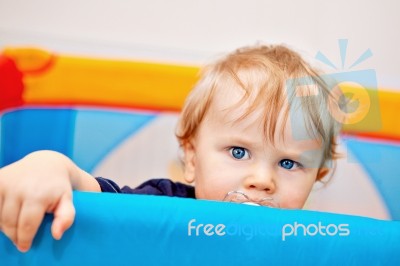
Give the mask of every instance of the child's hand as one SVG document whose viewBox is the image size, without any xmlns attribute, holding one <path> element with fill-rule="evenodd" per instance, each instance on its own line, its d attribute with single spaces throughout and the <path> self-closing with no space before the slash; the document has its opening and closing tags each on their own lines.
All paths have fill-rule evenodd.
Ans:
<svg viewBox="0 0 400 266">
<path fill-rule="evenodd" d="M 75 209 L 72 202 L 72 189 L 99 191 L 98 183 L 86 173 L 81 170 L 66 157 L 59 153 L 48 151 L 43 151 L 30 154 L 21 160 L 3 168 L 0 171 L 0 228 L 4 233 L 17 247 L 21 251 L 25 252 L 30 248 L 34 237 L 43 219 L 45 213 L 54 213 L 54 218 L 51 229 L 52 234 L 55 239 L 60 239 L 65 231 L 72 225 L 75 215 Z"/>
</svg>

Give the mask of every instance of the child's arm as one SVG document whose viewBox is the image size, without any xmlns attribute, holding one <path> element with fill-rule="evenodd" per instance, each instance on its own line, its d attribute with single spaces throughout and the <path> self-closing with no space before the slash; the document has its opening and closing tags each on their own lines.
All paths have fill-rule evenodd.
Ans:
<svg viewBox="0 0 400 266">
<path fill-rule="evenodd" d="M 39 151 L 30 154 L 18 161 L 5 167 L 0 170 L 0 229 L 10 238 L 20 251 L 25 251 L 29 250 L 33 239 L 43 219 L 45 213 L 54 213 L 54 220 L 51 228 L 52 234 L 55 239 L 60 239 L 64 232 L 72 225 L 75 215 L 75 209 L 72 202 L 72 190 L 93 191 L 101 191 L 100 186 L 94 178 L 74 164 L 70 159 L 59 153 L 51 151 Z"/>
</svg>

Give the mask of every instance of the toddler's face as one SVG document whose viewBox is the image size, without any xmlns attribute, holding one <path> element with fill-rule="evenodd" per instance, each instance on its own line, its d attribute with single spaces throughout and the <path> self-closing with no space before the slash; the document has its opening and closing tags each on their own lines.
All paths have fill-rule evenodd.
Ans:
<svg viewBox="0 0 400 266">
<path fill-rule="evenodd" d="M 226 194 L 231 191 L 240 191 L 249 196 L 252 200 L 256 201 L 266 197 L 271 197 L 283 208 L 302 208 L 318 176 L 324 174 L 317 167 L 322 162 L 322 151 L 319 141 L 312 139 L 299 141 L 294 139 L 292 132 L 306 130 L 303 121 L 294 121 L 289 117 L 285 125 L 280 118 L 276 130 L 276 134 L 280 134 L 283 125 L 284 129 L 283 138 L 277 138 L 274 144 L 267 141 L 264 132 L 261 110 L 257 110 L 242 120 L 238 120 L 246 110 L 245 104 L 236 108 L 232 108 L 242 97 L 239 90 L 226 94 L 216 95 L 211 106 L 191 143 L 185 147 L 185 177 L 188 182 L 195 181 L 196 199 L 223 200 Z"/>
</svg>

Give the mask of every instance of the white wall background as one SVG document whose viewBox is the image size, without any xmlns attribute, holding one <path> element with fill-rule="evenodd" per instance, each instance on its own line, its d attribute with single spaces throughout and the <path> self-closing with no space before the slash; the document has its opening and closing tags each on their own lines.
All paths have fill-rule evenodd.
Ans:
<svg viewBox="0 0 400 266">
<path fill-rule="evenodd" d="M 70 54 L 92 55 L 96 56 L 183 62 L 200 64 L 208 61 L 220 53 L 229 51 L 239 46 L 253 44 L 258 41 L 273 43 L 284 43 L 313 58 L 318 51 L 322 52 L 336 64 L 340 66 L 340 59 L 337 39 L 349 39 L 347 62 L 351 63 L 369 47 L 374 55 L 356 69 L 372 68 L 377 71 L 379 87 L 400 89 L 400 17 L 397 13 L 400 9 L 400 2 L 391 0 L 339 0 L 333 1 L 313 0 L 293 1 L 287 0 L 204 0 L 200 1 L 180 0 L 56 0 L 0 0 L 0 48 L 11 45 L 32 45 Z"/>
</svg>

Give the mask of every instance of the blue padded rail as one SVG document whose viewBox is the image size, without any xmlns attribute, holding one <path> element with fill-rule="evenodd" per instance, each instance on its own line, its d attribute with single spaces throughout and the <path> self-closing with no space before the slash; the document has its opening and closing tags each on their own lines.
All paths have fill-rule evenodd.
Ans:
<svg viewBox="0 0 400 266">
<path fill-rule="evenodd" d="M 60 241 L 53 240 L 50 234 L 51 217 L 47 216 L 34 242 L 32 249 L 25 254 L 19 253 L 7 238 L 0 233 L 0 265 L 186 265 L 350 265 L 400 265 L 400 221 L 384 221 L 354 216 L 333 214 L 300 210 L 285 210 L 228 203 L 165 197 L 159 196 L 123 195 L 75 192 L 74 199 L 77 212 L 75 224 Z"/>
</svg>

